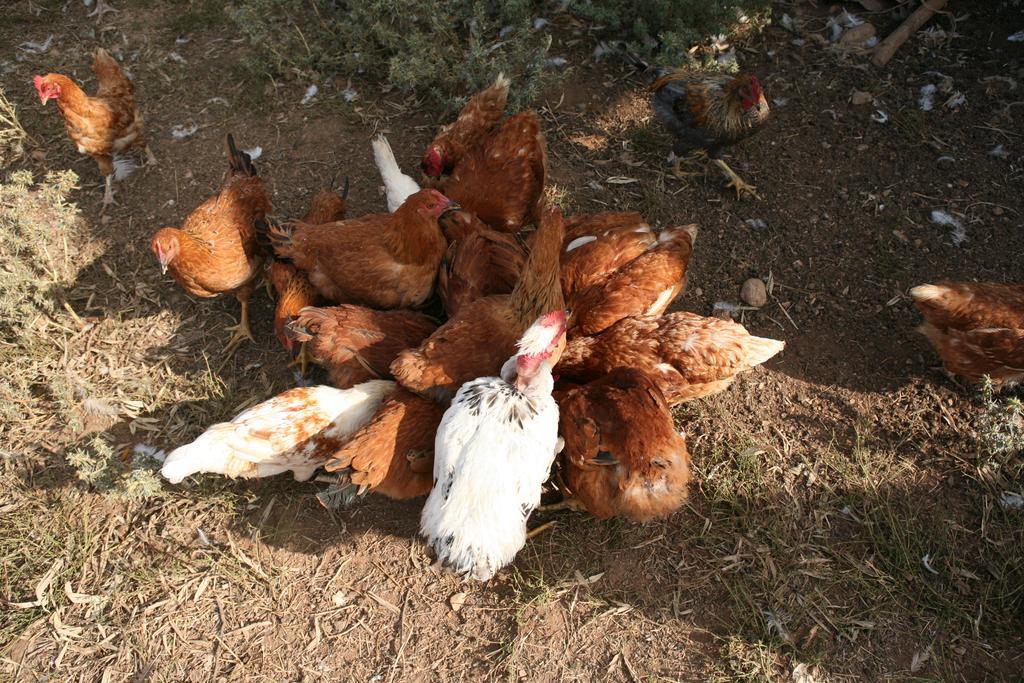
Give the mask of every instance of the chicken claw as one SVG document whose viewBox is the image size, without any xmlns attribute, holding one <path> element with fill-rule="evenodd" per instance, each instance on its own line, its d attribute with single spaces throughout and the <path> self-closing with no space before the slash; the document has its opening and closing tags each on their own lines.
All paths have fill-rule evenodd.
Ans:
<svg viewBox="0 0 1024 683">
<path fill-rule="evenodd" d="M 737 194 L 737 199 L 742 199 L 746 193 L 757 199 L 762 199 L 756 192 L 756 186 L 748 184 L 741 178 L 721 159 L 714 159 L 714 162 L 729 180 L 727 186 L 735 189 Z"/>
<path fill-rule="evenodd" d="M 98 22 L 102 19 L 103 15 L 109 12 L 112 13 L 117 13 L 121 11 L 108 5 L 105 0 L 97 0 L 95 9 L 91 13 L 86 16 L 91 17 L 96 17 Z"/>
<path fill-rule="evenodd" d="M 241 314 L 239 323 L 234 326 L 226 327 L 224 331 L 235 332 L 225 348 L 229 356 L 234 352 L 242 341 L 247 340 L 255 342 L 249 323 L 248 308 L 248 303 L 244 301 L 241 304 Z"/>
<path fill-rule="evenodd" d="M 300 342 L 299 351 L 293 360 L 287 365 L 288 369 L 299 365 L 301 377 L 306 377 L 309 365 L 312 361 L 312 357 L 307 349 L 307 342 Z"/>
<path fill-rule="evenodd" d="M 685 171 L 681 168 L 684 164 L 688 166 L 699 166 L 706 162 L 707 158 L 707 154 L 701 150 L 697 150 L 696 152 L 684 157 L 672 155 L 672 172 L 675 177 L 682 179 L 689 177 L 699 176 L 703 174 L 703 170 L 695 171 Z"/>
</svg>

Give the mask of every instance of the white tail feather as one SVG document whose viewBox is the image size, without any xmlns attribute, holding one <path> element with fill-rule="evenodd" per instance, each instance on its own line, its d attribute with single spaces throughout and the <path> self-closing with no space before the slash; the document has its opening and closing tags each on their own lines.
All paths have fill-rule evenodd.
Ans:
<svg viewBox="0 0 1024 683">
<path fill-rule="evenodd" d="M 783 350 L 785 346 L 785 342 L 768 338 L 764 338 L 752 336 L 744 340 L 745 360 L 746 364 L 750 367 L 762 364 Z"/>
<path fill-rule="evenodd" d="M 114 176 L 114 180 L 119 182 L 130 176 L 139 166 L 129 157 L 125 156 L 116 156 L 113 158 Z"/>
<path fill-rule="evenodd" d="M 373 149 L 375 161 L 385 186 L 388 208 L 389 212 L 393 212 L 402 205 L 408 196 L 419 191 L 420 187 L 415 180 L 401 171 L 386 137 L 380 135 L 371 142 Z"/>
<path fill-rule="evenodd" d="M 910 294 L 912 298 L 919 301 L 923 301 L 942 298 L 946 291 L 946 288 L 942 286 L 929 284 L 925 284 L 914 287 L 910 289 Z"/>
</svg>

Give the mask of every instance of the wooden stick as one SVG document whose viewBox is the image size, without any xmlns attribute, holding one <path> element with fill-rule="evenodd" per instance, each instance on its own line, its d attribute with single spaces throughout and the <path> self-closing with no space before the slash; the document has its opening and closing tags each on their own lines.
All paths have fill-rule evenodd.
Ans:
<svg viewBox="0 0 1024 683">
<path fill-rule="evenodd" d="M 922 4 L 894 31 L 885 38 L 875 49 L 872 63 L 878 67 L 883 67 L 890 61 L 894 54 L 904 42 L 927 22 L 933 15 L 947 4 L 948 0 L 922 0 Z"/>
</svg>

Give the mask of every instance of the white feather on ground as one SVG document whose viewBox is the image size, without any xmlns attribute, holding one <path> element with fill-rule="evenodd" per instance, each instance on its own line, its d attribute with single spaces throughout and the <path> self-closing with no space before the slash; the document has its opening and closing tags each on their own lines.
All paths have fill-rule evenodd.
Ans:
<svg viewBox="0 0 1024 683">
<path fill-rule="evenodd" d="M 114 176 L 115 181 L 122 181 L 128 177 L 139 167 L 132 158 L 125 156 L 117 156 L 113 157 Z"/>
<path fill-rule="evenodd" d="M 231 477 L 257 478 L 292 471 L 296 480 L 305 482 L 332 455 L 339 439 L 344 440 L 371 417 L 384 399 L 394 391 L 396 384 L 390 381 L 372 380 L 344 390 L 323 386 L 293 388 L 245 411 L 231 421 L 213 425 L 191 443 L 176 449 L 167 455 L 160 473 L 171 483 L 178 483 L 192 474 L 200 472 L 218 473 Z"/>
<path fill-rule="evenodd" d="M 372 140 L 372 144 L 375 161 L 383 180 L 386 192 L 388 211 L 393 213 L 405 200 L 409 196 L 419 191 L 420 187 L 414 179 L 402 172 L 395 158 L 392 150 L 385 136 L 381 135 Z"/>
</svg>

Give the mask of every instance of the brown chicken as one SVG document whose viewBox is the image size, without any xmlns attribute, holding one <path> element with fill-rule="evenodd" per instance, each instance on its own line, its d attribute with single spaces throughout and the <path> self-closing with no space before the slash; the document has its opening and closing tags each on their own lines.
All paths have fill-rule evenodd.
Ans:
<svg viewBox="0 0 1024 683">
<path fill-rule="evenodd" d="M 1024 379 L 1024 284 L 944 282 L 936 285 L 927 284 L 914 287 L 910 292 L 925 321 L 919 329 L 928 339 L 943 360 L 945 371 L 979 382 L 987 375 L 996 387 L 1014 384 Z"/>
<path fill-rule="evenodd" d="M 432 487 L 434 442 L 438 426 L 446 410 L 445 406 L 399 388 L 386 400 L 364 426 L 357 430 L 326 464 L 325 469 L 330 472 L 338 472 L 341 481 L 357 487 L 356 494 L 361 495 L 369 491 L 400 500 L 426 495 Z"/>
<path fill-rule="evenodd" d="M 320 190 L 311 200 L 309 209 L 306 215 L 301 219 L 304 224 L 319 225 L 344 220 L 347 212 L 347 198 L 350 187 L 349 178 L 345 177 L 340 192 L 329 189 Z"/>
<path fill-rule="evenodd" d="M 496 294 L 508 294 L 512 292 L 522 272 L 527 256 L 527 249 L 517 236 L 488 229 L 483 229 L 450 244 L 439 273 L 438 291 L 447 315 L 452 318 L 466 305 L 485 296 Z"/>
<path fill-rule="evenodd" d="M 338 388 L 346 388 L 371 379 L 390 379 L 389 367 L 401 351 L 418 345 L 437 328 L 437 323 L 427 316 L 408 310 L 379 311 L 354 305 L 344 305 L 322 308 L 308 307 L 301 310 L 293 321 L 286 326 L 286 335 L 292 340 L 306 344 L 312 359 L 327 369 L 333 385 Z"/>
<path fill-rule="evenodd" d="M 588 223 L 576 223 L 572 238 L 567 234 L 565 247 L 561 257 L 561 282 L 566 300 L 571 302 L 582 292 L 605 281 L 613 273 L 657 244 L 657 239 L 650 227 L 638 214 L 597 214 L 602 218 Z M 620 217 L 613 225 L 608 218 L 613 216 Z"/>
<path fill-rule="evenodd" d="M 462 209 L 452 209 L 445 212 L 439 219 L 439 224 L 444 235 L 449 243 L 460 240 L 474 233 L 490 229 L 480 219 L 470 212 Z"/>
<path fill-rule="evenodd" d="M 317 305 L 322 300 L 303 272 L 299 272 L 293 264 L 274 260 L 270 264 L 268 277 L 277 295 L 274 320 L 275 335 L 281 344 L 295 357 L 288 367 L 298 365 L 302 376 L 306 375 L 310 359 L 305 342 L 299 342 L 297 349 L 295 342 L 286 334 L 285 327 L 303 308 Z M 346 213 L 349 182 L 346 176 L 343 188 L 340 193 L 325 189 L 314 196 L 303 222 L 315 225 L 344 219 Z"/>
<path fill-rule="evenodd" d="M 287 367 L 299 366 L 301 373 L 304 377 L 311 360 L 305 342 L 296 343 L 287 333 L 286 327 L 298 314 L 304 308 L 317 305 L 322 300 L 303 273 L 299 272 L 293 264 L 275 260 L 270 263 L 268 278 L 276 293 L 276 301 L 274 319 L 275 336 L 282 345 L 295 358 Z"/>
<path fill-rule="evenodd" d="M 507 104 L 509 81 L 503 74 L 499 74 L 495 81 L 491 86 L 475 95 L 464 105 L 455 122 L 447 126 L 439 133 L 428 147 L 421 163 L 422 170 L 428 178 L 438 179 L 444 174 L 450 173 L 467 152 L 479 144 L 500 122 Z"/>
<path fill-rule="evenodd" d="M 592 285 L 572 298 L 568 298 L 568 305 L 574 310 L 574 324 L 570 334 L 594 335 L 601 332 L 622 318 L 641 315 L 654 316 L 661 315 L 682 291 L 685 286 L 687 269 L 697 231 L 696 224 L 661 231 L 656 247 L 638 256 L 615 272 L 601 283 Z"/>
<path fill-rule="evenodd" d="M 444 193 L 495 230 L 514 232 L 522 228 L 528 220 L 537 222 L 542 203 L 542 196 L 547 174 L 547 159 L 544 138 L 537 115 L 531 111 L 508 118 L 497 131 L 467 153 L 455 166 L 451 175 L 441 183 Z"/>
<path fill-rule="evenodd" d="M 713 394 L 725 389 L 737 374 L 764 362 L 784 349 L 784 342 L 752 336 L 740 325 L 734 322 L 683 312 L 677 312 L 659 316 L 630 317 L 619 321 L 597 336 L 581 336 L 570 340 L 555 371 L 561 377 L 576 381 L 593 381 L 620 367 L 636 368 L 649 374 L 658 385 L 671 405 Z"/>
<path fill-rule="evenodd" d="M 599 213 L 579 213 L 565 219 L 565 238 L 567 245 L 582 237 L 592 238 L 609 235 L 615 232 L 636 230 L 650 232 L 650 225 L 639 212 L 601 212 Z"/>
<path fill-rule="evenodd" d="M 98 80 L 98 88 L 95 96 L 87 96 L 79 86 L 66 76 L 52 73 L 34 78 L 34 84 L 43 106 L 51 99 L 55 99 L 69 135 L 79 152 L 91 156 L 96 162 L 105 180 L 103 207 L 113 203 L 114 157 L 134 147 L 144 148 L 149 165 L 157 162 L 145 141 L 142 118 L 134 99 L 134 87 L 115 60 L 102 47 L 95 51 L 92 69 Z"/>
<path fill-rule="evenodd" d="M 676 432 L 668 403 L 655 382 L 643 372 L 628 368 L 620 368 L 591 383 L 556 394 L 559 410 L 559 432 L 563 439 L 562 470 L 566 483 L 573 495 L 560 506 L 571 507 L 581 506 L 602 520 L 618 516 L 641 522 L 667 516 L 680 507 L 687 497 L 690 477 L 689 456 L 683 436 Z"/>
<path fill-rule="evenodd" d="M 256 241 L 257 224 L 262 225 L 271 205 L 255 167 L 247 154 L 238 150 L 230 133 L 226 139 L 230 171 L 221 191 L 203 203 L 189 214 L 181 228 L 165 227 L 152 237 L 151 247 L 164 273 L 168 272 L 191 295 L 204 298 L 232 292 L 242 305 L 239 325 L 227 329 L 236 332 L 226 347 L 231 353 L 243 339 L 254 340 L 249 327 L 248 300 L 262 271 L 263 254 Z"/>
<path fill-rule="evenodd" d="M 303 271 L 320 294 L 329 300 L 386 309 L 422 306 L 432 293 L 441 259 L 447 246 L 438 224 L 438 217 L 454 203 L 436 190 L 425 189 L 409 197 L 394 213 L 374 214 L 354 219 L 317 225 L 298 222 L 287 225 L 272 225 L 269 229 L 269 238 L 278 257 L 290 260 Z"/>
<path fill-rule="evenodd" d="M 555 208 L 545 213 L 520 278 L 511 294 L 486 296 L 462 307 L 457 314 L 440 327 L 417 348 L 403 351 L 390 367 L 393 375 L 403 387 L 435 400 L 447 401 L 464 382 L 480 377 L 495 375 L 509 357 L 515 354 L 516 343 L 525 330 L 541 315 L 564 306 L 558 275 L 558 260 L 564 232 L 561 213 Z"/>
<path fill-rule="evenodd" d="M 744 139 L 762 128 L 769 115 L 769 107 L 757 77 L 751 74 L 738 75 L 707 73 L 695 73 L 688 69 L 671 69 L 660 67 L 651 71 L 655 79 L 651 86 L 653 111 L 675 139 L 673 150 L 675 155 L 697 152 L 706 154 L 729 180 L 729 186 L 735 188 L 738 198 L 747 193 L 756 197 L 756 188 L 743 181 L 720 157 L 722 149 Z M 680 160 L 677 156 L 674 172 L 678 175 L 684 175 L 680 168 Z"/>
</svg>

